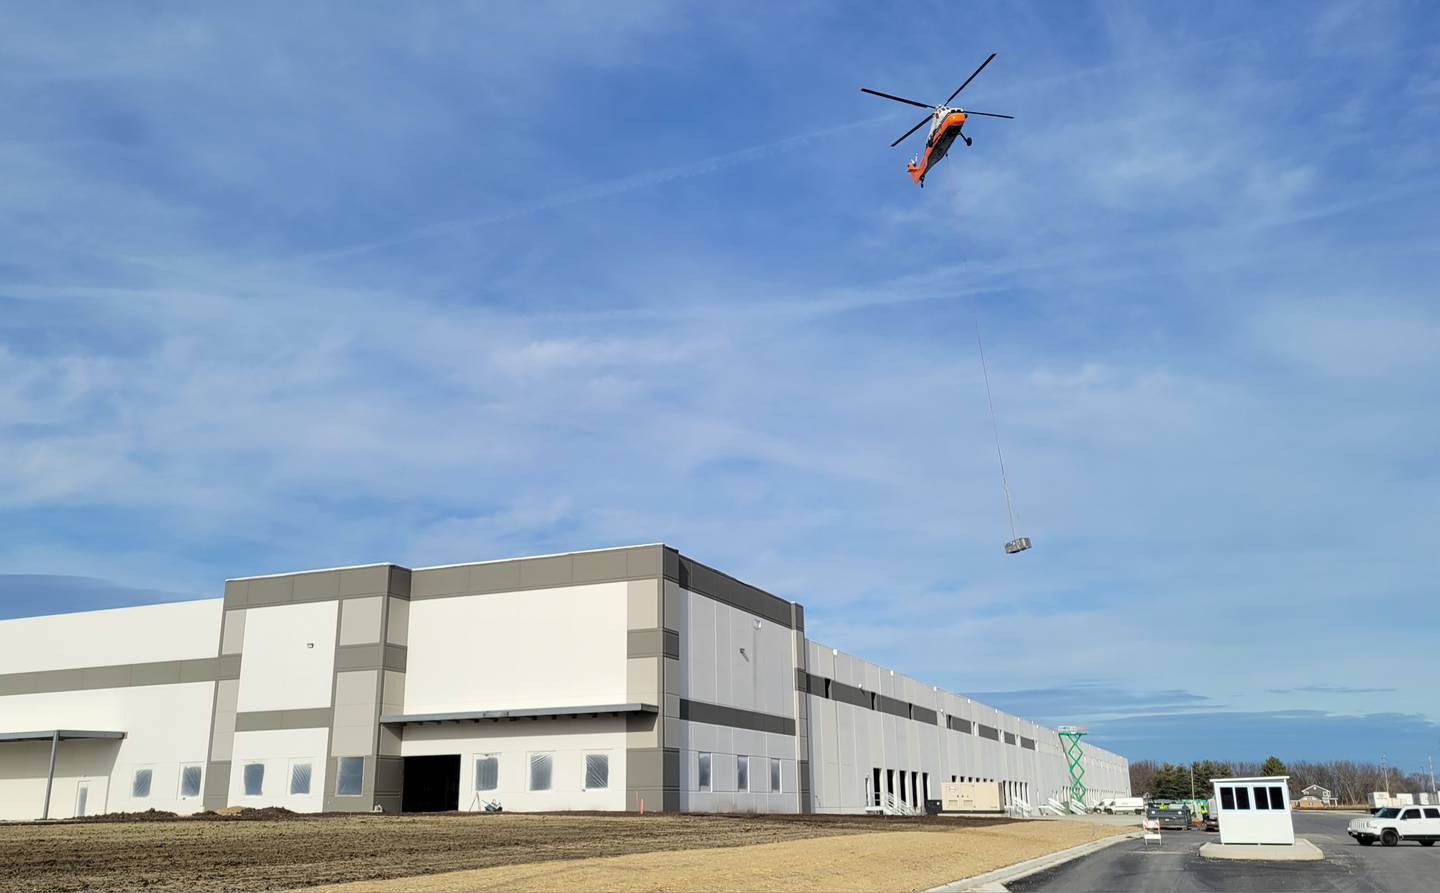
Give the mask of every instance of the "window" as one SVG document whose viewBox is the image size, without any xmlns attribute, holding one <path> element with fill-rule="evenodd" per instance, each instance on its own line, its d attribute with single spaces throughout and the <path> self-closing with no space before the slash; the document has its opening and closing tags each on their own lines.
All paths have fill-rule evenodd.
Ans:
<svg viewBox="0 0 1440 893">
<path fill-rule="evenodd" d="M 530 759 L 529 791 L 547 791 L 551 789 L 552 779 L 553 755 L 549 753 L 531 753 Z"/>
<path fill-rule="evenodd" d="M 193 798 L 201 796 L 202 770 L 201 765 L 187 765 L 181 767 L 180 784 L 179 794 L 181 798 Z"/>
<path fill-rule="evenodd" d="M 1236 797 L 1236 810 L 1251 810 L 1249 799 L 1249 789 L 1246 787 L 1238 787 L 1235 789 Z"/>
<path fill-rule="evenodd" d="M 611 786 L 611 755 L 607 753 L 585 753 L 585 791 L 600 791 Z"/>
<path fill-rule="evenodd" d="M 701 791 L 707 791 L 711 790 L 711 754 L 702 752 L 698 754 L 697 788 Z"/>
<path fill-rule="evenodd" d="M 1407 809 L 1401 817 L 1402 820 L 1418 820 L 1422 817 L 1419 809 Z"/>
<path fill-rule="evenodd" d="M 749 780 L 748 776 L 749 760 L 747 756 L 737 756 L 736 785 L 736 791 L 749 791 Z"/>
<path fill-rule="evenodd" d="M 585 790 L 605 789 L 609 788 L 609 754 L 585 754 Z"/>
<path fill-rule="evenodd" d="M 1440 819 L 1440 809 L 1434 808 L 1424 808 L 1424 814 L 1426 818 L 1435 819 Z"/>
<path fill-rule="evenodd" d="M 1273 810 L 1281 810 L 1285 809 L 1285 795 L 1282 788 L 1278 786 L 1273 786 L 1269 788 L 1270 794 L 1270 808 Z"/>
<path fill-rule="evenodd" d="M 296 761 L 291 764 L 289 791 L 290 795 L 308 795 L 311 791 L 312 765 L 309 761 Z"/>
<path fill-rule="evenodd" d="M 245 796 L 262 796 L 265 768 L 264 763 L 256 762 L 247 764 L 243 768 L 243 788 Z"/>
<path fill-rule="evenodd" d="M 777 758 L 770 758 L 770 792 L 777 793 L 781 791 L 781 761 Z"/>
<path fill-rule="evenodd" d="M 1258 786 L 1254 788 L 1254 808 L 1257 810 L 1266 810 L 1270 809 L 1267 794 L 1267 788 Z"/>
<path fill-rule="evenodd" d="M 1235 801 L 1233 788 L 1227 786 L 1220 788 L 1221 802 L 1221 808 L 1224 810 L 1235 810 Z"/>
<path fill-rule="evenodd" d="M 135 770 L 132 782 L 132 797 L 136 799 L 143 799 L 149 797 L 151 789 L 153 774 L 153 770 L 148 768 Z"/>
<path fill-rule="evenodd" d="M 337 796 L 360 796 L 363 790 L 365 758 L 359 756 L 339 757 L 335 792 Z"/>
<path fill-rule="evenodd" d="M 492 753 L 475 755 L 475 778 L 474 785 L 476 791 L 495 791 L 498 787 L 498 769 L 499 755 Z"/>
</svg>

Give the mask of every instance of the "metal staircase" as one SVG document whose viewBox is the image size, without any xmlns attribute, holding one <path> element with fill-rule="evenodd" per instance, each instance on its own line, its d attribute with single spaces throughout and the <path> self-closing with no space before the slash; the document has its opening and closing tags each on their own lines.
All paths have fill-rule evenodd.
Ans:
<svg viewBox="0 0 1440 893">
<path fill-rule="evenodd" d="M 892 793 L 877 792 L 874 796 L 873 802 L 867 806 L 865 811 L 870 814 L 876 814 L 906 816 L 913 816 L 921 814 L 916 808 L 898 798 Z"/>
</svg>

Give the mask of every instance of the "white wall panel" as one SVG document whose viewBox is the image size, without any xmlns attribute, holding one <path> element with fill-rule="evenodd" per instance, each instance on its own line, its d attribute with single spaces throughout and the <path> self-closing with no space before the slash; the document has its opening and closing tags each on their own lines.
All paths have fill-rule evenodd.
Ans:
<svg viewBox="0 0 1440 893">
<path fill-rule="evenodd" d="M 414 601 L 410 606 L 405 709 L 410 713 L 553 706 L 576 706 L 625 703 L 627 675 L 627 584 L 621 582 Z"/>
<path fill-rule="evenodd" d="M 279 806 L 298 812 L 322 812 L 326 786 L 335 780 L 327 778 L 329 729 L 320 728 L 239 732 L 235 734 L 229 790 L 229 805 L 258 807 Z M 291 768 L 295 762 L 308 762 L 311 767 L 311 781 L 309 794 L 290 794 Z M 266 766 L 261 796 L 247 796 L 244 787 L 244 766 L 258 762 Z"/>
<path fill-rule="evenodd" d="M 0 674 L 215 657 L 219 639 L 223 599 L 200 600 L 0 621 Z"/>
<path fill-rule="evenodd" d="M 191 813 L 200 809 L 199 801 L 183 801 L 179 796 L 179 766 L 186 763 L 205 763 L 214 682 L 190 683 L 20 695 L 0 697 L 0 722 L 7 731 L 40 730 L 61 728 L 127 732 L 127 738 L 117 741 L 64 741 L 60 744 L 50 817 L 61 818 L 73 815 L 76 783 L 83 777 L 102 780 L 89 794 L 87 812 L 162 810 Z M 41 815 L 50 748 L 49 742 L 0 744 L 0 819 L 33 819 Z M 131 797 L 131 783 L 135 768 L 152 769 L 151 794 L 142 800 Z M 105 779 L 114 777 L 107 796 Z"/>
<path fill-rule="evenodd" d="M 338 601 L 319 602 L 248 609 L 246 618 L 238 702 L 240 712 L 330 707 L 338 618 Z"/>
</svg>

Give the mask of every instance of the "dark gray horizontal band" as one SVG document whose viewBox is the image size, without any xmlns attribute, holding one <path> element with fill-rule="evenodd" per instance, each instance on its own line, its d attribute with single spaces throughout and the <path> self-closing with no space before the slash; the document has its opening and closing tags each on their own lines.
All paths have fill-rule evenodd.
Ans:
<svg viewBox="0 0 1440 893">
<path fill-rule="evenodd" d="M 997 728 L 982 724 L 977 724 L 977 733 L 980 737 L 998 741 L 999 739 L 999 732 Z"/>
<path fill-rule="evenodd" d="M 407 666 L 408 650 L 406 646 L 376 643 L 369 644 L 338 646 L 335 653 L 334 668 L 337 672 L 354 670 L 375 669 L 386 669 L 404 672 Z"/>
<path fill-rule="evenodd" d="M 938 725 L 938 715 L 934 710 L 887 696 L 869 692 L 860 688 L 796 669 L 797 689 L 813 695 L 933 725 Z"/>
<path fill-rule="evenodd" d="M 830 698 L 839 702 L 869 709 L 873 707 L 871 694 L 858 687 L 850 685 L 834 680 L 829 680 L 828 690 Z"/>
<path fill-rule="evenodd" d="M 880 694 L 875 694 L 875 707 L 877 711 L 903 718 L 909 718 L 909 706 L 907 702 Z"/>
<path fill-rule="evenodd" d="M 606 715 L 637 713 L 658 713 L 658 705 L 643 703 L 621 704 L 525 708 L 484 711 L 465 711 L 419 714 L 384 714 L 378 720 L 384 724 L 409 724 L 497 720 L 526 718 Z"/>
<path fill-rule="evenodd" d="M 678 717 L 682 720 L 794 736 L 796 728 L 794 718 L 680 698 Z"/>
<path fill-rule="evenodd" d="M 665 546 L 653 545 L 549 556 L 414 570 L 412 574 L 410 596 L 412 600 L 613 582 L 662 576 Z"/>
<path fill-rule="evenodd" d="M 1022 737 L 1020 739 L 1020 745 L 1023 749 L 1036 750 L 1036 741 L 1030 738 Z"/>
<path fill-rule="evenodd" d="M 678 659 L 680 655 L 679 634 L 675 630 L 656 628 L 627 631 L 627 658 L 641 658 L 662 657 Z"/>
<path fill-rule="evenodd" d="M 745 611 L 784 627 L 793 629 L 797 619 L 792 610 L 793 603 L 738 580 L 679 554 L 675 580 L 682 588 Z"/>
<path fill-rule="evenodd" d="M 394 565 L 380 565 L 227 580 L 225 586 L 224 605 L 226 609 L 247 608 L 318 602 L 359 596 L 388 595 L 408 600 L 411 586 L 411 570 Z"/>
<path fill-rule="evenodd" d="M 108 731 L 58 729 L 22 732 L 0 732 L 0 741 L 52 741 L 56 739 L 63 740 L 88 739 L 123 739 L 127 736 L 125 731 Z"/>
<path fill-rule="evenodd" d="M 333 708 L 317 708 L 240 712 L 235 715 L 235 732 L 240 732 L 319 728 L 330 728 L 333 724 Z"/>
<path fill-rule="evenodd" d="M 212 682 L 219 679 L 239 679 L 240 655 L 229 655 L 220 657 L 62 669 L 21 673 L 0 674 L 0 696 L 197 682 Z"/>
</svg>

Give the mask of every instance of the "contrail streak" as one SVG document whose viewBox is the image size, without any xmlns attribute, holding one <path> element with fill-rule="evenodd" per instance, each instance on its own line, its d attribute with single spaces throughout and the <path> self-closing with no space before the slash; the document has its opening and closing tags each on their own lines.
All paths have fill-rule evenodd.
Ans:
<svg viewBox="0 0 1440 893">
<path fill-rule="evenodd" d="M 657 170 L 574 189 L 497 213 L 464 217 L 430 224 L 392 236 L 299 256 L 286 261 L 282 265 L 324 262 L 390 248 L 456 232 L 507 222 L 552 210 L 610 197 L 638 189 L 705 175 L 736 166 L 752 163 L 813 141 L 867 125 L 888 120 L 895 115 L 883 115 L 859 120 L 686 164 Z"/>
</svg>

